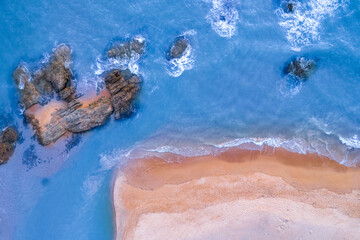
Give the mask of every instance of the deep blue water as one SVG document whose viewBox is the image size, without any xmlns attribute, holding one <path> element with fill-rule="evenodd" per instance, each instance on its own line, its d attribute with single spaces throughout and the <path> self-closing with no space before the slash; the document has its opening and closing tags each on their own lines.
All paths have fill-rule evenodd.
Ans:
<svg viewBox="0 0 360 240">
<path fill-rule="evenodd" d="M 180 1 L 148 0 L 114 1 L 72 0 L 66 1 L 42 0 L 14 1 L 2 0 L 0 6 L 0 77 L 2 85 L 0 89 L 0 128 L 13 123 L 20 130 L 22 137 L 11 160 L 0 168 L 0 239 L 113 239 L 111 188 L 114 169 L 123 163 L 125 153 L 144 142 L 150 148 L 171 151 L 195 151 L 192 146 L 230 146 L 245 142 L 282 146 L 294 151 L 320 153 L 347 165 L 354 165 L 360 161 L 360 1 L 320 0 L 300 0 L 294 14 L 286 14 L 279 8 L 281 1 L 272 0 L 210 1 L 192 0 Z M 11 73 L 21 61 L 27 62 L 31 68 L 36 68 L 58 43 L 68 43 L 73 51 L 73 66 L 78 88 L 84 91 L 100 83 L 98 73 L 108 68 L 108 63 L 102 59 L 106 49 L 114 40 L 127 39 L 140 35 L 146 40 L 146 51 L 143 57 L 129 66 L 143 77 L 142 90 L 136 104 L 137 112 L 132 118 L 121 121 L 109 120 L 106 125 L 46 148 L 39 146 L 30 127 L 23 122 L 17 102 L 17 95 Z M 294 85 L 282 72 L 285 63 L 298 55 L 317 60 L 317 70 L 304 84 Z M 165 59 L 166 52 L 174 38 L 183 34 L 187 35 L 192 44 L 191 55 L 176 64 L 175 69 L 186 68 L 183 72 L 175 71 Z M 74 146 L 67 152 L 65 147 L 71 140 Z"/>
</svg>

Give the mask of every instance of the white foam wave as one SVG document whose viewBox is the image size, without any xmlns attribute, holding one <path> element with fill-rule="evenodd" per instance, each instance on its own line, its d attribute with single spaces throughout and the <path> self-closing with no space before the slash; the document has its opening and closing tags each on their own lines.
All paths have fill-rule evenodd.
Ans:
<svg viewBox="0 0 360 240">
<path fill-rule="evenodd" d="M 207 20 L 210 22 L 213 29 L 218 35 L 222 37 L 231 38 L 236 32 L 236 26 L 238 19 L 238 11 L 234 8 L 236 7 L 231 6 L 231 1 L 217 0 L 213 0 L 212 3 L 212 7 L 210 11 L 207 16 Z"/>
<path fill-rule="evenodd" d="M 292 98 L 299 94 L 304 85 L 305 84 L 301 81 L 297 81 L 292 78 L 292 76 L 288 76 L 288 75 L 283 78 L 279 79 L 278 83 L 277 83 L 279 91 L 283 97 L 288 98 Z"/>
<path fill-rule="evenodd" d="M 284 11 L 280 6 L 275 12 L 279 18 L 279 24 L 286 32 L 286 37 L 291 45 L 291 49 L 295 51 L 300 51 L 303 46 L 309 45 L 314 43 L 320 40 L 319 29 L 321 25 L 322 20 L 326 17 L 334 14 L 334 13 L 339 7 L 344 6 L 347 2 L 347 0 L 311 0 L 307 1 L 294 1 L 295 6 L 296 6 L 294 11 L 288 13 Z"/>
<path fill-rule="evenodd" d="M 179 58 L 174 58 L 169 61 L 168 62 L 167 70 L 168 74 L 174 77 L 179 77 L 185 70 L 189 70 L 192 69 L 195 63 L 195 59 L 193 51 L 193 49 L 189 44 L 183 55 Z"/>
<path fill-rule="evenodd" d="M 238 147 L 245 144 L 250 144 L 248 143 L 254 144 L 259 147 L 261 147 L 265 145 L 272 147 L 278 148 L 281 147 L 286 149 L 287 150 L 304 154 L 308 152 L 309 150 L 308 144 L 306 144 L 304 140 L 297 138 L 292 139 L 276 138 L 239 138 L 232 140 L 222 143 L 214 145 L 219 148 L 223 148 Z"/>
<path fill-rule="evenodd" d="M 350 148 L 359 148 L 360 150 L 360 140 L 358 136 L 356 135 L 352 136 L 354 137 L 349 138 L 345 138 L 340 136 L 339 139 L 343 144 Z"/>
<path fill-rule="evenodd" d="M 210 154 L 212 153 L 211 148 L 212 147 L 206 146 L 200 146 L 195 148 L 191 146 L 176 146 L 178 147 L 172 146 L 168 146 L 164 145 L 166 146 L 161 146 L 154 149 L 148 149 L 147 151 L 153 152 L 164 153 L 171 153 L 178 154 L 184 156 L 200 156 Z"/>
<path fill-rule="evenodd" d="M 83 183 L 82 190 L 83 197 L 87 199 L 93 197 L 98 191 L 103 183 L 104 179 L 105 181 L 106 172 L 114 168 L 114 167 L 119 165 L 121 159 L 127 158 L 130 154 L 131 154 L 132 150 L 126 150 L 120 151 L 116 150 L 109 154 L 102 154 L 99 161 L 100 167 L 92 174 L 87 177 Z"/>
</svg>

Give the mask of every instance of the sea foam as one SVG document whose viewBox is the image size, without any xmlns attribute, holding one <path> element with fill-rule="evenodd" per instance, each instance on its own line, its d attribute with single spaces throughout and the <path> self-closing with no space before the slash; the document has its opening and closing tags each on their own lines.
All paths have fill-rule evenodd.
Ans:
<svg viewBox="0 0 360 240">
<path fill-rule="evenodd" d="M 347 0 L 311 0 L 307 1 L 294 1 L 295 7 L 294 12 L 286 13 L 280 6 L 275 12 L 279 18 L 279 24 L 286 32 L 286 37 L 290 43 L 292 50 L 296 51 L 300 51 L 302 47 L 308 45 L 316 43 L 320 40 L 320 36 L 319 31 L 322 22 L 325 17 L 333 15 L 337 9 L 341 7 L 346 5 Z"/>
<path fill-rule="evenodd" d="M 236 32 L 236 25 L 238 21 L 238 12 L 234 6 L 232 5 L 232 1 L 217 0 L 213 0 L 212 3 L 212 7 L 208 14 L 206 18 L 210 23 L 212 28 L 218 35 L 222 37 L 231 38 Z"/>
<path fill-rule="evenodd" d="M 179 77 L 185 70 L 189 70 L 193 68 L 195 61 L 193 50 L 193 48 L 189 45 L 182 56 L 179 58 L 174 58 L 169 61 L 168 62 L 167 69 L 167 73 L 171 76 L 175 77 Z"/>
<path fill-rule="evenodd" d="M 342 143 L 350 148 L 356 148 L 360 149 L 360 140 L 358 136 L 356 135 L 352 136 L 354 137 L 349 138 L 345 138 L 340 136 L 339 139 Z"/>
</svg>

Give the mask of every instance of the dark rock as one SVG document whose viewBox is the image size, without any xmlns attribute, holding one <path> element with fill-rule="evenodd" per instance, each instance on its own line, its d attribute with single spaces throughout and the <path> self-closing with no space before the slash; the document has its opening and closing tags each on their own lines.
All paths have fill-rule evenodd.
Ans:
<svg viewBox="0 0 360 240">
<path fill-rule="evenodd" d="M 15 83 L 19 91 L 20 98 L 20 102 L 24 105 L 26 109 L 38 103 L 41 96 L 39 92 L 38 92 L 33 84 L 30 80 L 30 75 L 25 66 L 21 65 L 14 71 L 13 75 Z"/>
<path fill-rule="evenodd" d="M 0 164 L 3 164 L 7 162 L 12 155 L 14 151 L 15 147 L 11 143 L 7 142 L 0 142 Z"/>
<path fill-rule="evenodd" d="M 310 59 L 306 59 L 305 57 L 298 57 L 285 66 L 284 71 L 285 74 L 291 75 L 295 76 L 298 80 L 305 80 L 315 71 L 316 65 L 315 61 Z"/>
<path fill-rule="evenodd" d="M 50 59 L 48 64 L 43 68 L 37 72 L 37 74 L 34 78 L 35 85 L 43 89 L 42 85 L 46 85 L 44 82 L 50 83 L 54 91 L 58 93 L 67 86 L 70 82 L 73 76 L 72 72 L 70 68 L 71 56 L 71 51 L 69 47 L 65 44 L 61 44 L 54 50 L 53 54 Z M 46 90 L 50 87 L 46 86 Z"/>
<path fill-rule="evenodd" d="M 145 47 L 145 42 L 141 39 L 134 38 L 129 42 L 121 43 L 113 45 L 107 52 L 107 56 L 111 58 L 130 58 L 134 56 L 135 54 L 142 55 L 144 51 Z"/>
<path fill-rule="evenodd" d="M 182 57 L 184 54 L 186 50 L 190 45 L 189 40 L 183 37 L 180 37 L 176 39 L 170 48 L 168 55 L 169 59 L 178 58 Z"/>
<path fill-rule="evenodd" d="M 60 44 L 54 51 L 47 64 L 31 76 L 31 74 L 24 65 L 20 65 L 14 72 L 14 79 L 19 91 L 20 96 L 20 100 L 26 109 L 38 103 L 47 103 L 43 100 L 49 99 L 53 97 L 54 92 L 59 94 L 60 98 L 69 101 L 74 100 L 72 82 L 73 74 L 70 67 L 71 57 L 71 52 L 69 47 L 64 44 Z"/>
<path fill-rule="evenodd" d="M 295 11 L 296 3 L 296 2 L 289 0 L 291 1 L 287 1 L 283 3 L 283 10 L 287 13 L 293 13 Z"/>
<path fill-rule="evenodd" d="M 17 141 L 19 136 L 18 137 L 18 132 L 12 127 L 8 127 L 2 132 L 1 137 L 1 141 L 4 142 L 15 143 Z"/>
<path fill-rule="evenodd" d="M 140 85 L 141 81 L 139 77 L 135 75 L 131 75 L 126 79 L 124 76 L 128 75 L 129 71 L 112 70 L 105 78 L 106 88 L 110 91 L 111 96 L 111 100 L 115 115 L 115 119 L 123 118 L 131 114 L 132 110 L 132 104 L 137 95 L 140 90 Z"/>
<path fill-rule="evenodd" d="M 0 165 L 5 163 L 9 160 L 13 153 L 14 152 L 16 143 L 18 139 L 18 135 L 17 131 L 13 128 L 12 127 L 8 127 L 1 133 L 0 142 Z"/>
<path fill-rule="evenodd" d="M 69 102 L 70 102 L 75 99 L 75 92 L 73 88 L 69 86 L 70 87 L 66 87 L 59 92 L 59 95 L 61 99 L 66 101 Z"/>
</svg>

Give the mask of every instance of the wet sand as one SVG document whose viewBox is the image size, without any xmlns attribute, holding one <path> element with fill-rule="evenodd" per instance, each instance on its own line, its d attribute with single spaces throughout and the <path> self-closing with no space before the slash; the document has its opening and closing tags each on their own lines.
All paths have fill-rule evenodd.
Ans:
<svg viewBox="0 0 360 240">
<path fill-rule="evenodd" d="M 117 239 L 287 239 L 356 239 L 360 237 L 360 168 L 349 168 L 327 158 L 312 154 L 303 155 L 289 152 L 283 149 L 266 148 L 263 152 L 232 148 L 217 156 L 184 157 L 172 154 L 164 154 L 160 157 L 137 159 L 131 161 L 119 171 L 115 179 L 113 192 Z M 167 162 L 173 159 L 177 162 Z"/>
</svg>

